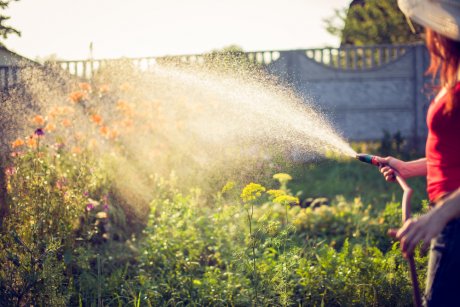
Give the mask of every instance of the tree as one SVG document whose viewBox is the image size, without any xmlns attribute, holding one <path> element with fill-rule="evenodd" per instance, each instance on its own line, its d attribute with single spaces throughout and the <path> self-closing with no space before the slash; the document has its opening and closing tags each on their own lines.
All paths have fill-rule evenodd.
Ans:
<svg viewBox="0 0 460 307">
<path fill-rule="evenodd" d="M 335 11 L 335 15 L 324 20 L 326 24 L 326 30 L 341 39 L 341 45 L 362 45 L 385 44 L 395 44 L 415 42 L 422 40 L 420 35 L 423 31 L 422 27 L 414 23 L 415 34 L 412 30 L 405 16 L 399 9 L 397 5 L 397 0 L 353 0 L 348 8 Z"/>
<path fill-rule="evenodd" d="M 20 36 L 21 34 L 18 30 L 5 24 L 5 21 L 9 20 L 11 18 L 8 16 L 3 15 L 3 11 L 7 8 L 8 8 L 9 4 L 14 1 L 20 1 L 18 0 L 0 0 L 0 12 L 1 10 L 0 17 L 0 36 L 4 38 L 2 39 L 7 39 L 8 35 L 14 34 Z"/>
</svg>

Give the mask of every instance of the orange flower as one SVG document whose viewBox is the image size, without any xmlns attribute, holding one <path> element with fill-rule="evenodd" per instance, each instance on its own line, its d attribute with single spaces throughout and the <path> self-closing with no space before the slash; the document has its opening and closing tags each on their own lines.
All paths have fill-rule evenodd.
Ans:
<svg viewBox="0 0 460 307">
<path fill-rule="evenodd" d="M 55 130 L 56 130 L 56 125 L 52 123 L 48 123 L 45 127 L 44 130 L 48 131 L 46 132 L 51 132 Z"/>
<path fill-rule="evenodd" d="M 129 104 L 122 100 L 118 100 L 116 108 L 120 111 L 121 111 L 127 116 L 131 116 L 132 114 L 132 108 Z"/>
<path fill-rule="evenodd" d="M 83 83 L 79 83 L 79 88 L 83 91 L 90 92 L 91 90 L 91 86 L 90 84 L 86 82 L 81 82 Z"/>
<path fill-rule="evenodd" d="M 25 144 L 24 140 L 20 139 L 22 138 L 17 138 L 16 140 L 12 142 L 11 146 L 12 148 L 16 148 L 24 145 Z"/>
<path fill-rule="evenodd" d="M 92 116 L 91 114 L 91 121 L 97 124 L 97 125 L 101 125 L 102 123 L 102 118 L 101 116 L 97 114 L 93 114 Z"/>
<path fill-rule="evenodd" d="M 35 115 L 32 120 L 33 123 L 39 126 L 40 126 L 44 125 L 45 121 L 45 119 L 40 115 Z"/>
<path fill-rule="evenodd" d="M 64 127 L 68 127 L 72 125 L 71 121 L 68 119 L 64 119 L 62 120 L 62 124 Z"/>
<path fill-rule="evenodd" d="M 115 130 L 110 130 L 109 133 L 108 137 L 111 139 L 116 139 L 118 136 L 118 132 Z"/>
<path fill-rule="evenodd" d="M 30 136 L 27 140 L 27 146 L 31 148 L 36 148 L 37 146 L 37 142 L 36 138 L 35 138 L 32 136 Z"/>
<path fill-rule="evenodd" d="M 102 86 L 101 84 L 99 91 L 100 89 L 100 93 L 104 94 L 108 92 L 109 90 L 109 86 L 107 84 L 103 84 Z"/>
<path fill-rule="evenodd" d="M 100 131 L 100 132 L 103 136 L 107 136 L 109 132 L 109 128 L 106 126 L 101 126 Z"/>
<path fill-rule="evenodd" d="M 77 146 L 73 146 L 75 147 L 72 147 L 71 152 L 74 154 L 80 154 L 82 150 L 81 149 L 81 148 Z"/>
<path fill-rule="evenodd" d="M 75 91 L 70 94 L 69 97 L 72 102 L 77 103 L 81 102 L 82 100 L 86 98 L 86 94 L 84 92 L 80 91 Z"/>
<path fill-rule="evenodd" d="M 48 113 L 48 117 L 53 119 L 57 117 L 60 113 L 60 109 L 58 107 L 54 107 L 50 109 Z"/>
</svg>

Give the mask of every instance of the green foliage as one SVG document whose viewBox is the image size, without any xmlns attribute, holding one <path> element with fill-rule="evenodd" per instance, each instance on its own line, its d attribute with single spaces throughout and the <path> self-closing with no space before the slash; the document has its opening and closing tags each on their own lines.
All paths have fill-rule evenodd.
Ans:
<svg viewBox="0 0 460 307">
<path fill-rule="evenodd" d="M 2 39 L 7 39 L 8 35 L 15 34 L 20 36 L 21 34 L 18 30 L 3 23 L 6 21 L 10 19 L 11 18 L 0 13 L 0 36 L 4 38 Z M 16 1 L 20 1 L 18 0 L 2 0 L 4 1 L 0 1 L 0 10 L 4 10 L 8 7 L 11 2 Z"/>
<path fill-rule="evenodd" d="M 400 199 L 402 192 L 398 184 L 386 182 L 376 167 L 359 163 L 354 159 L 330 160 L 321 160 L 314 163 L 307 163 L 293 166 L 290 171 L 294 178 L 291 184 L 291 188 L 294 194 L 299 196 L 302 202 L 311 197 L 313 198 L 324 197 L 332 199 L 339 195 L 343 195 L 347 201 L 353 201 L 358 195 L 364 204 L 372 204 L 372 210 L 382 210 L 387 203 Z M 420 205 L 422 200 L 426 199 L 426 182 L 423 177 L 408 179 L 408 183 L 414 189 L 413 200 L 413 210 L 415 212 L 421 209 Z M 372 153 L 377 152 L 374 148 L 366 146 L 357 152 L 365 152 Z"/>
<path fill-rule="evenodd" d="M 38 147 L 22 154 L 15 158 L 14 165 L 7 168 L 9 201 L 10 212 L 4 222 L 2 230 L 3 234 L 0 239 L 0 261 L 2 269 L 0 276 L 1 284 L 0 288 L 1 296 L 9 304 L 61 304 L 66 298 L 65 289 L 66 285 L 65 270 L 69 260 L 67 256 L 72 250 L 76 242 L 76 238 L 73 229 L 78 216 L 84 212 L 87 198 L 82 191 L 97 189 L 98 183 L 93 180 L 96 176 L 91 175 L 93 164 L 87 163 L 83 157 L 77 162 L 73 156 L 67 156 L 59 150 Z"/>
<path fill-rule="evenodd" d="M 386 44 L 397 44 L 414 42 L 421 40 L 420 34 L 423 28 L 415 24 L 416 34 L 412 32 L 403 13 L 399 10 L 396 0 L 365 0 L 352 5 L 348 8 L 341 10 L 336 10 L 335 15 L 325 20 L 326 26 L 326 30 L 333 35 L 340 37 L 342 45 L 363 45 Z"/>
<path fill-rule="evenodd" d="M 9 202 L 11 210 L 5 218 L 0 241 L 0 305 L 20 305 L 143 306 L 186 305 L 239 306 L 258 305 L 309 306 L 330 305 L 363 306 L 410 305 L 411 292 L 407 268 L 396 243 L 386 236 L 387 229 L 400 225 L 401 211 L 399 202 L 381 202 L 374 206 L 365 204 L 356 196 L 371 193 L 363 186 L 370 180 L 366 175 L 377 171 L 349 161 L 329 161 L 330 165 L 317 164 L 302 172 L 319 180 L 326 180 L 318 174 L 328 172 L 340 178 L 323 182 L 321 187 L 326 191 L 328 186 L 337 185 L 336 191 L 356 197 L 328 195 L 330 204 L 301 208 L 298 196 L 304 194 L 297 190 L 299 179 L 296 174 L 277 173 L 264 186 L 253 182 L 239 189 L 242 183 L 230 182 L 212 196 L 197 188 L 184 193 L 174 176 L 151 181 L 154 198 L 151 203 L 147 226 L 140 231 L 128 229 L 124 201 L 113 191 L 109 157 L 96 159 L 84 151 L 78 154 L 69 153 L 65 148 L 39 145 L 21 152 L 11 159 L 7 174 Z M 341 173 L 350 175 L 355 184 L 362 184 L 363 191 L 358 192 L 340 181 Z M 321 191 L 306 177 L 300 179 L 309 196 Z M 417 266 L 426 267 L 426 257 L 416 256 Z M 377 185 L 375 194 L 383 193 L 387 187 Z M 424 279 L 425 269 L 419 269 L 420 280 Z"/>
</svg>

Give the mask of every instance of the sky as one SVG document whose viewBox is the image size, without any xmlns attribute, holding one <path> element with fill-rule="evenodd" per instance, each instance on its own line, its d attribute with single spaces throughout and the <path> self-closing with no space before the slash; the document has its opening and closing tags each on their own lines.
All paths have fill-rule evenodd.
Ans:
<svg viewBox="0 0 460 307">
<path fill-rule="evenodd" d="M 324 19 L 334 15 L 334 10 L 347 7 L 351 0 L 287 0 L 283 1 L 265 0 L 66 0 L 21 0 L 11 3 L 8 9 L 2 14 L 12 17 L 6 24 L 14 27 L 23 33 L 20 38 L 12 34 L 4 43 L 7 48 L 31 59 L 43 59 L 54 57 L 63 60 L 73 60 L 86 59 L 91 56 L 90 47 L 91 42 L 93 47 L 92 58 L 141 57 L 186 54 L 199 54 L 232 45 L 238 45 L 246 51 L 299 49 L 339 45 L 339 40 L 325 31 Z"/>
</svg>

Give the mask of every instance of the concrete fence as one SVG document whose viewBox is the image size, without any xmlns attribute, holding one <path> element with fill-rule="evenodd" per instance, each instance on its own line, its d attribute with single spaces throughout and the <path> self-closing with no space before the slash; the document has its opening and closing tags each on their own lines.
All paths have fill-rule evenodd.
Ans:
<svg viewBox="0 0 460 307">
<path fill-rule="evenodd" d="M 428 64 L 428 54 L 423 44 L 413 44 L 409 45 L 387 45 L 278 51 L 265 51 L 240 53 L 250 62 L 258 63 L 271 73 L 290 86 L 309 103 L 313 104 L 330 119 L 332 124 L 349 140 L 374 140 L 382 138 L 384 130 L 393 133 L 399 132 L 417 148 L 423 148 L 427 132 L 425 120 L 429 99 L 422 91 L 428 80 L 423 76 Z M 201 64 L 208 60 L 210 55 L 183 55 L 185 56 L 135 58 L 104 60 L 61 61 L 56 64 L 72 75 L 88 80 L 100 69 L 107 65 L 118 64 L 122 65 L 128 62 L 138 68 L 147 71 L 163 60 L 173 60 L 187 64 Z M 0 67 L 0 87 L 11 86 L 17 79 L 17 69 L 13 67 Z"/>
</svg>

